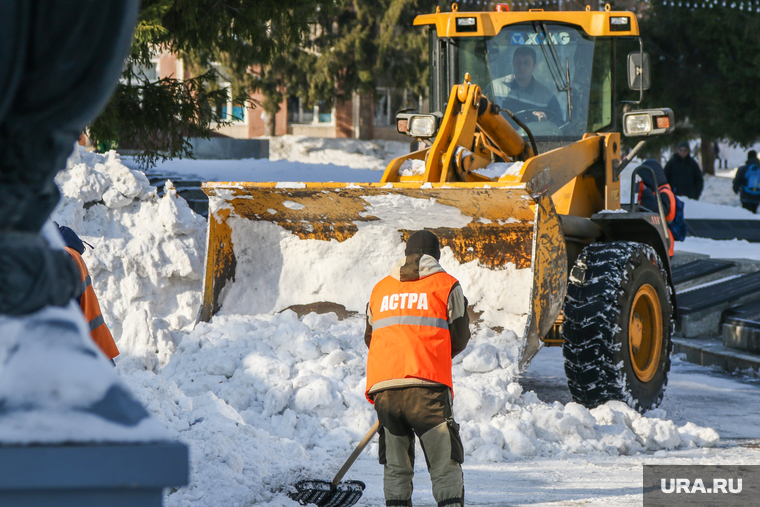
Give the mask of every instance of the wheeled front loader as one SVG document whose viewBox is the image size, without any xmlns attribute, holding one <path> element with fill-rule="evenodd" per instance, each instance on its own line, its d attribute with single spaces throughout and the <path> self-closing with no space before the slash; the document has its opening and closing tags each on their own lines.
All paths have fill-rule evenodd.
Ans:
<svg viewBox="0 0 760 507">
<path fill-rule="evenodd" d="M 422 148 L 391 161 L 379 183 L 203 183 L 210 200 L 207 264 L 200 320 L 209 320 L 218 310 L 275 312 L 294 302 L 281 291 L 298 286 L 298 303 L 332 302 L 363 313 L 367 288 L 358 289 L 335 281 L 380 265 L 379 280 L 412 232 L 425 228 L 437 233 L 450 265 L 488 267 L 494 274 L 496 300 L 514 289 L 507 276 L 523 276 L 529 286 L 520 349 L 520 365 L 524 368 L 543 345 L 563 345 L 569 387 L 575 400 L 591 408 L 609 400 L 623 400 L 641 412 L 655 407 L 662 399 L 670 363 L 672 321 L 676 310 L 668 253 L 669 234 L 660 210 L 622 209 L 620 199 L 621 148 L 615 95 L 613 59 L 619 38 L 638 39 L 637 17 L 627 12 L 544 12 L 510 12 L 500 4 L 495 12 L 459 12 L 454 4 L 451 12 L 419 16 L 414 24 L 427 27 L 430 37 L 430 114 L 407 110 L 397 113 L 397 131 L 412 136 Z M 668 109 L 630 111 L 622 117 L 625 135 L 653 135 L 672 131 L 673 115 Z M 628 86 L 642 94 L 649 82 L 647 54 L 640 50 L 628 55 Z M 531 81 L 526 85 L 515 84 L 517 69 L 511 67 L 517 51 L 534 59 Z M 354 247 L 358 240 L 375 245 L 377 253 Z M 301 287 L 298 281 L 316 278 L 315 287 Z M 244 278 L 247 292 L 237 290 L 235 280 Z M 346 262 L 355 249 L 356 262 Z M 330 256 L 340 251 L 340 264 Z"/>
</svg>

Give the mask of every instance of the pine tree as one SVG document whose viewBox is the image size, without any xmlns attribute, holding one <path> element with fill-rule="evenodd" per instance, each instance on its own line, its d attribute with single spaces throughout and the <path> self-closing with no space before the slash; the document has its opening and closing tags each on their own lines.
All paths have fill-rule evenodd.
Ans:
<svg viewBox="0 0 760 507">
<path fill-rule="evenodd" d="M 700 137 L 703 171 L 714 174 L 712 145 L 715 140 L 724 139 L 745 146 L 756 142 L 760 137 L 760 129 L 755 119 L 760 112 L 760 96 L 756 92 L 760 76 L 760 58 L 756 50 L 760 37 L 760 16 L 757 12 L 758 3 L 748 3 L 748 9 L 719 5 L 712 2 L 697 2 L 675 3 L 656 0 L 642 18 L 641 31 L 652 60 L 652 88 L 646 95 L 648 104 L 672 108 L 680 125 L 676 134 L 665 141 L 671 145 L 686 138 Z"/>
<path fill-rule="evenodd" d="M 299 45 L 315 13 L 331 3 L 314 0 L 143 0 L 130 54 L 127 60 L 121 84 L 103 113 L 87 129 L 93 144 L 104 145 L 122 144 L 139 148 L 138 161 L 143 166 L 153 165 L 158 159 L 193 156 L 188 136 L 208 138 L 214 128 L 225 123 L 211 104 L 226 100 L 226 91 L 216 86 L 217 75 L 211 64 L 223 58 L 229 68 L 242 73 L 252 65 L 271 61 L 277 56 Z M 188 79 L 165 78 L 152 83 L 141 71 L 159 51 L 167 51 L 181 56 L 202 72 Z"/>
<path fill-rule="evenodd" d="M 294 70 L 301 76 L 308 76 L 308 80 L 290 79 L 290 89 L 308 105 L 323 101 L 330 103 L 336 99 L 342 101 L 349 100 L 353 92 L 373 93 L 377 85 L 410 90 L 416 95 L 423 95 L 427 86 L 428 74 L 428 42 L 427 29 L 413 26 L 413 20 L 418 14 L 434 12 L 436 6 L 444 3 L 432 0 L 336 0 L 335 6 L 323 6 L 316 15 L 310 40 L 305 44 L 295 62 Z"/>
</svg>

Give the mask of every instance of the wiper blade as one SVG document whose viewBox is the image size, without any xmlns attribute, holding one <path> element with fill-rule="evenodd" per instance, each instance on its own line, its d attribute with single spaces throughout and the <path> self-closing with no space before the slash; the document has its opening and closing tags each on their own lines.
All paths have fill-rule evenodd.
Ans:
<svg viewBox="0 0 760 507">
<path fill-rule="evenodd" d="M 493 97 L 488 97 L 488 94 L 486 95 L 489 100 L 492 101 L 495 99 L 495 92 L 493 89 L 493 81 L 490 63 L 490 57 L 488 47 L 488 41 L 483 40 L 485 41 L 485 57 L 487 73 L 488 80 L 489 86 L 489 94 L 493 94 Z"/>
<path fill-rule="evenodd" d="M 569 75 L 569 60 L 566 59 L 565 73 L 562 70 L 562 66 L 553 41 L 545 23 L 533 22 L 534 31 L 538 36 L 538 42 L 556 87 L 559 92 L 567 92 L 568 121 L 572 120 L 571 89 L 571 85 Z M 549 47 L 548 55 L 545 45 L 542 41 L 542 33 Z M 541 30 L 537 29 L 540 25 Z"/>
<path fill-rule="evenodd" d="M 534 21 L 534 30 L 538 37 L 539 46 L 541 49 L 547 62 L 549 69 L 558 91 L 570 91 L 570 81 L 563 75 L 562 68 L 554 43 L 544 23 L 539 24 Z M 547 40 L 546 44 L 543 43 L 542 39 Z M 547 44 L 549 47 L 549 53 L 546 48 Z M 542 29 L 539 31 L 537 25 Z"/>
</svg>

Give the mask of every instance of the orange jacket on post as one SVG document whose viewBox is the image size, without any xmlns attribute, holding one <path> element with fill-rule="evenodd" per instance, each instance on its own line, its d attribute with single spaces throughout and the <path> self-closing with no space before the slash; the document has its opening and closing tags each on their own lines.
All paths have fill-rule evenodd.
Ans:
<svg viewBox="0 0 760 507">
<path fill-rule="evenodd" d="M 452 356 L 451 337 L 448 323 L 447 304 L 450 292 L 457 282 L 455 278 L 441 271 L 429 276 L 412 281 L 401 281 L 391 276 L 386 277 L 375 286 L 369 304 L 372 320 L 372 334 L 367 363 L 367 393 L 378 383 L 396 379 L 415 378 L 443 384 L 452 389 Z"/>
<path fill-rule="evenodd" d="M 676 215 L 676 207 L 675 196 L 669 184 L 665 184 L 660 186 L 658 190 L 661 197 L 664 196 L 668 201 L 668 212 L 665 219 L 668 224 L 674 220 Z M 673 258 L 674 252 L 674 240 L 672 232 L 669 233 L 669 256 Z"/>
<path fill-rule="evenodd" d="M 88 322 L 90 333 L 93 340 L 108 358 L 112 359 L 120 354 L 112 336 L 104 321 L 97 298 L 94 292 L 90 276 L 87 268 L 80 254 L 72 248 L 66 247 L 64 248 L 73 258 L 80 270 L 83 290 L 80 300 L 80 305 L 86 321 Z"/>
<path fill-rule="evenodd" d="M 663 202 L 664 207 L 668 210 L 665 217 L 666 225 L 668 225 L 676 218 L 676 205 L 675 196 L 670 185 L 667 183 L 659 186 L 658 192 L 661 199 L 666 199 L 667 203 Z M 669 256 L 673 258 L 674 252 L 674 240 L 672 232 L 669 235 Z M 642 200 L 643 191 L 645 187 L 644 182 L 640 180 L 639 185 L 638 200 L 640 204 Z M 659 210 L 651 210 L 656 212 Z"/>
</svg>

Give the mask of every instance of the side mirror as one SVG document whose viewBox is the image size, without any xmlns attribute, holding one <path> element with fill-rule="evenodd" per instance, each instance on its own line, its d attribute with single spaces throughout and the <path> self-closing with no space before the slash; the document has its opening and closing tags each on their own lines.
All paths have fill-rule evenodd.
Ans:
<svg viewBox="0 0 760 507">
<path fill-rule="evenodd" d="M 648 53 L 641 51 L 637 52 L 633 52 L 628 54 L 628 66 L 627 64 L 628 82 L 629 88 L 633 90 L 648 90 L 650 87 L 650 72 L 649 57 Z"/>
</svg>

